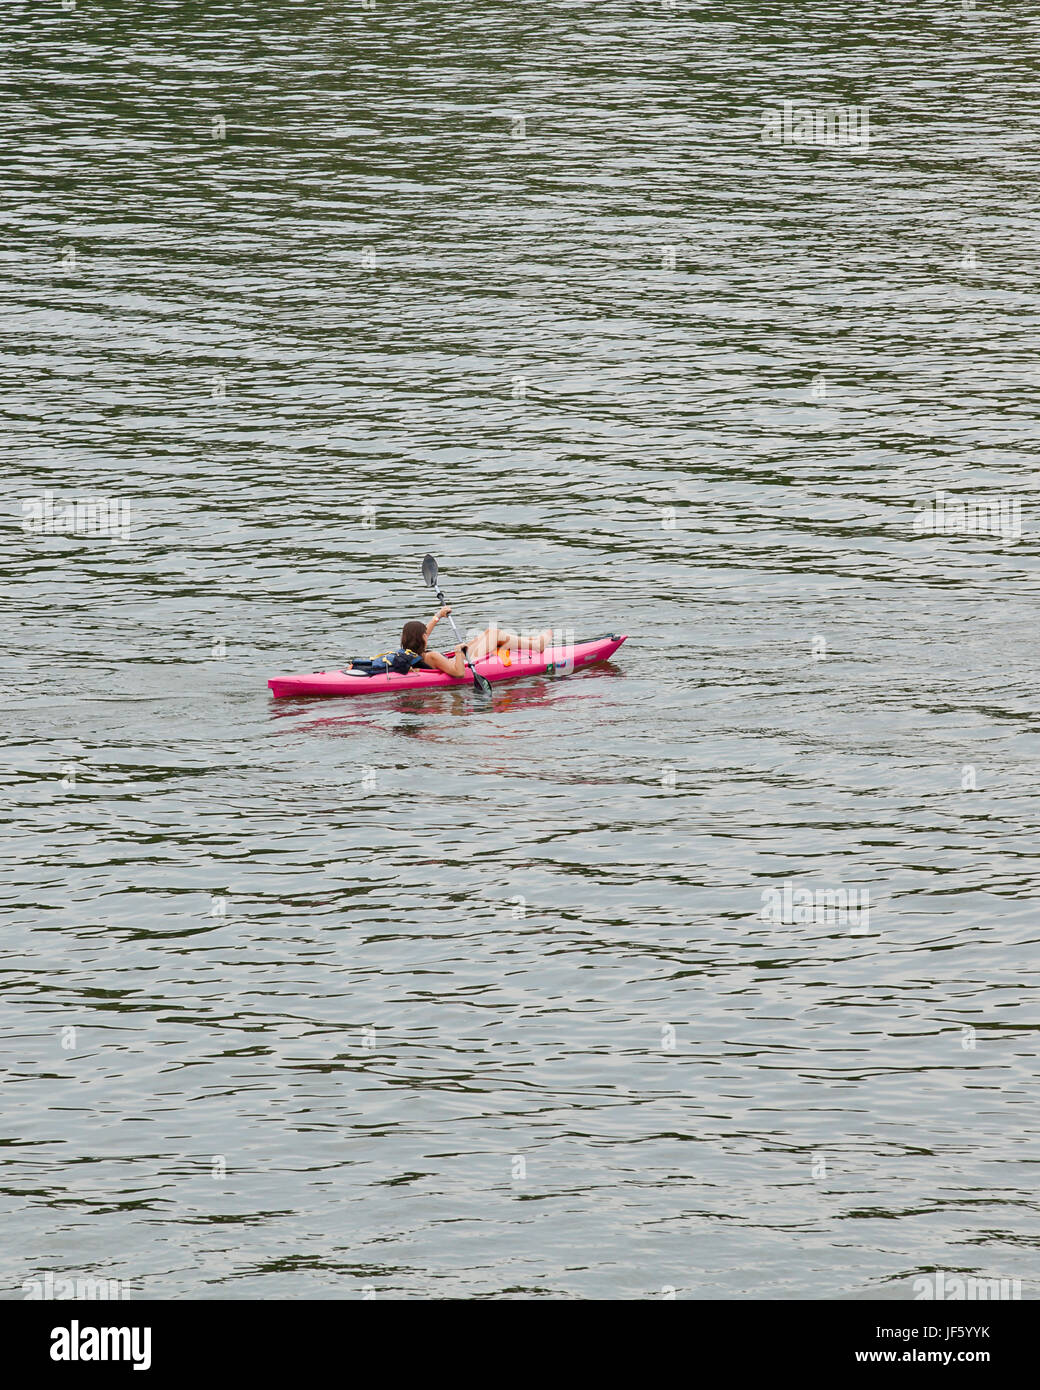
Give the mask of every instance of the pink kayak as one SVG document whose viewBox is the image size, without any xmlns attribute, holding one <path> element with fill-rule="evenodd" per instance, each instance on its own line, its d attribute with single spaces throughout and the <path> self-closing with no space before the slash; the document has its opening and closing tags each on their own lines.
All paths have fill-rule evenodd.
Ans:
<svg viewBox="0 0 1040 1390">
<path fill-rule="evenodd" d="M 439 671 L 415 669 L 406 674 L 392 673 L 370 677 L 337 670 L 271 679 L 268 684 L 275 698 L 310 696 L 348 696 L 444 687 L 473 685 L 469 672 L 462 679 L 450 677 Z M 626 640 L 626 635 L 609 634 L 595 639 L 564 646 L 549 648 L 540 653 L 507 654 L 504 661 L 495 653 L 475 663 L 475 669 L 491 683 L 535 675 L 563 675 L 592 663 L 609 659 Z"/>
</svg>

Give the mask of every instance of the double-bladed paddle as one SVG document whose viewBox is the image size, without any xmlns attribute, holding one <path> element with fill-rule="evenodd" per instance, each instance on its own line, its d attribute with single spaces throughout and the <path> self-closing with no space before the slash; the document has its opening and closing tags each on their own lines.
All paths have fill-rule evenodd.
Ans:
<svg viewBox="0 0 1040 1390">
<path fill-rule="evenodd" d="M 460 633 L 452 616 L 449 612 L 448 616 L 457 639 L 459 647 L 463 654 L 465 662 L 473 677 L 473 689 L 485 696 L 491 696 L 492 690 L 490 682 L 476 670 L 469 658 Z M 425 582 L 434 590 L 442 605 L 445 605 L 445 597 L 438 583 L 438 566 L 434 557 L 427 553 L 422 564 L 422 571 Z"/>
</svg>

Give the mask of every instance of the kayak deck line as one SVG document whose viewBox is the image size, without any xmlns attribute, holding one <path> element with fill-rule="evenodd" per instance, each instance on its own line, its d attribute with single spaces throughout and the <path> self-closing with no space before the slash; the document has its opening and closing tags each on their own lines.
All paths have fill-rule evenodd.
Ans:
<svg viewBox="0 0 1040 1390">
<path fill-rule="evenodd" d="M 472 683 L 468 676 L 455 678 L 435 670 L 413 670 L 406 673 L 390 672 L 376 676 L 357 675 L 338 669 L 301 675 L 272 678 L 267 683 L 274 698 L 339 696 L 388 693 L 408 690 L 468 686 Z M 492 683 L 534 675 L 564 675 L 593 663 L 608 660 L 627 639 L 627 635 L 611 633 L 566 646 L 555 646 L 538 653 L 508 653 L 504 663 L 496 651 L 475 663 L 476 670 Z"/>
</svg>

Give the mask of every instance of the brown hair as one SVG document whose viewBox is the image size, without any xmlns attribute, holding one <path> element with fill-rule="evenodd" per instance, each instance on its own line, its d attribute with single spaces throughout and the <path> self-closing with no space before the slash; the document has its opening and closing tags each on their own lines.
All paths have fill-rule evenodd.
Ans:
<svg viewBox="0 0 1040 1390">
<path fill-rule="evenodd" d="M 419 655 L 425 654 L 426 646 L 426 626 L 421 620 L 412 620 L 404 624 L 401 637 L 401 646 L 414 652 Z"/>
</svg>

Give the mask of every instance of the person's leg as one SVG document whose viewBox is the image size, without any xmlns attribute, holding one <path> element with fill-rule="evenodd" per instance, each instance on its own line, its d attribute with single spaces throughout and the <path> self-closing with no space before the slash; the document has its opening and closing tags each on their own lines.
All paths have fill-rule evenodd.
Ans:
<svg viewBox="0 0 1040 1390">
<path fill-rule="evenodd" d="M 529 633 L 516 637 L 512 637 L 512 641 L 517 644 L 512 650 L 519 648 L 521 655 L 539 654 L 544 651 L 546 647 L 551 645 L 552 639 L 552 628 L 547 628 L 541 632 L 533 634 Z"/>
<path fill-rule="evenodd" d="M 541 633 L 530 636 L 523 636 L 492 625 L 467 644 L 470 661 L 475 661 L 504 647 L 508 647 L 511 655 L 523 655 L 542 652 L 552 642 L 552 628 L 547 628 Z"/>
<path fill-rule="evenodd" d="M 475 662 L 497 650 L 499 646 L 504 645 L 509 636 L 496 626 L 492 625 L 466 644 L 469 660 Z"/>
</svg>

